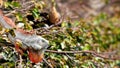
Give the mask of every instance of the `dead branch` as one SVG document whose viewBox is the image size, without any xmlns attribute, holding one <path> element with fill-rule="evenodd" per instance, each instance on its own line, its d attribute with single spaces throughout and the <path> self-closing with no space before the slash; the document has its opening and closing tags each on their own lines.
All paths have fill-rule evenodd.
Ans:
<svg viewBox="0 0 120 68">
<path fill-rule="evenodd" d="M 64 54 L 72 54 L 85 53 L 89 53 L 93 55 L 94 56 L 99 57 L 105 59 L 116 60 L 120 60 L 120 57 L 114 57 L 110 55 L 113 55 L 113 52 L 112 54 L 106 53 L 98 53 L 94 51 L 61 51 L 49 50 L 49 49 L 45 51 L 51 53 Z M 9 46 L 13 47 L 13 44 L 8 43 L 5 45 L 4 43 L 0 43 L 3 45 L 1 46 L 6 46 L 6 45 Z"/>
<path fill-rule="evenodd" d="M 105 59 L 116 60 L 120 60 L 120 58 L 118 57 L 111 57 L 107 55 L 103 55 L 94 51 L 58 51 L 50 50 L 46 50 L 46 52 L 54 53 L 63 54 L 69 54 L 67 53 L 71 54 L 82 53 L 89 53 L 93 55 L 94 56 L 99 57 Z"/>
</svg>

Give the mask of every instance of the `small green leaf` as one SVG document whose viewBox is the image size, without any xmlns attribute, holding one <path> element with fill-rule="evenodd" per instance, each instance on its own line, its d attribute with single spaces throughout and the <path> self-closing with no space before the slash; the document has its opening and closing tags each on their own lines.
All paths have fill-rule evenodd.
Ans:
<svg viewBox="0 0 120 68">
<path fill-rule="evenodd" d="M 23 21 L 23 17 L 22 14 L 18 13 L 16 13 L 17 22 L 18 21 Z"/>
<path fill-rule="evenodd" d="M 13 1 L 12 4 L 14 7 L 20 7 L 21 6 L 19 2 L 17 2 Z"/>
<path fill-rule="evenodd" d="M 38 19 L 39 17 L 39 13 L 37 12 L 39 12 L 38 8 L 34 8 L 32 11 L 32 15 L 36 18 Z"/>
</svg>

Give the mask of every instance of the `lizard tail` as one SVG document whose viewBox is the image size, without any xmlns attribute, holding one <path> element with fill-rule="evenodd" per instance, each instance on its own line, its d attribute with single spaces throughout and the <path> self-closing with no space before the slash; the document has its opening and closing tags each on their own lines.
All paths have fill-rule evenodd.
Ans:
<svg viewBox="0 0 120 68">
<path fill-rule="evenodd" d="M 0 9 L 0 23 L 3 27 L 7 29 L 16 28 L 16 26 L 14 22 L 12 21 L 13 20 L 3 15 L 2 11 Z"/>
</svg>

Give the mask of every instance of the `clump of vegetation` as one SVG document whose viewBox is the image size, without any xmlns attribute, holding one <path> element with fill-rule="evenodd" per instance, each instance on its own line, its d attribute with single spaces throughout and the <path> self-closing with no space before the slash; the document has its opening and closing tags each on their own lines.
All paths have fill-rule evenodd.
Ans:
<svg viewBox="0 0 120 68">
<path fill-rule="evenodd" d="M 78 67 L 85 68 L 102 68 L 106 67 L 107 68 L 120 67 L 120 46 L 119 48 L 120 40 L 120 26 L 119 21 L 120 23 L 119 17 L 116 13 L 112 18 L 111 16 L 103 12 L 102 12 L 95 16 L 89 16 L 87 19 L 81 18 L 78 20 L 72 20 L 68 18 L 65 18 L 59 25 L 55 25 L 53 24 L 52 26 L 48 24 L 50 26 L 48 27 L 45 26 L 47 25 L 44 25 L 48 23 L 49 14 L 49 12 L 46 12 L 46 7 L 48 7 L 46 3 L 46 2 L 39 0 L 41 1 L 30 1 L 28 4 L 27 2 L 23 4 L 22 5 L 22 0 L 21 2 L 15 1 L 5 1 L 3 5 L 4 9 L 3 12 L 6 8 L 7 12 L 9 9 L 9 13 L 5 14 L 9 16 L 10 15 L 13 16 L 13 19 L 16 19 L 16 24 L 21 23 L 21 22 L 25 25 L 20 28 L 23 28 L 27 30 L 32 30 L 32 29 L 36 30 L 36 34 L 40 35 L 48 40 L 49 40 L 50 44 L 48 48 L 48 50 L 46 50 L 44 59 L 42 63 L 38 64 L 32 64 L 28 58 L 26 54 L 22 57 L 23 61 L 21 64 L 21 66 L 26 67 L 37 67 L 37 66 L 42 68 L 46 67 L 47 68 L 51 67 L 52 68 L 80 68 Z M 7 66 L 11 68 L 11 67 L 15 67 L 20 65 L 19 58 L 18 59 L 19 54 L 15 51 L 14 47 L 10 42 L 8 38 L 2 34 L 1 33 L 0 40 L 0 68 L 3 68 Z M 29 8 L 23 7 L 25 6 L 29 6 Z M 0 28 L 2 31 L 2 27 L 0 27 Z M 43 14 L 42 16 L 39 14 Z"/>
</svg>

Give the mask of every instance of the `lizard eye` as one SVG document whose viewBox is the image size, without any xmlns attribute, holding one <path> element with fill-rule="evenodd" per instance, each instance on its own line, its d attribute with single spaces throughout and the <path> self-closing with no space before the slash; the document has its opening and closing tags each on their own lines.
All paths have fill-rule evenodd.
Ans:
<svg viewBox="0 0 120 68">
<path fill-rule="evenodd" d="M 44 43 L 46 41 L 44 40 L 40 40 Z"/>
</svg>

